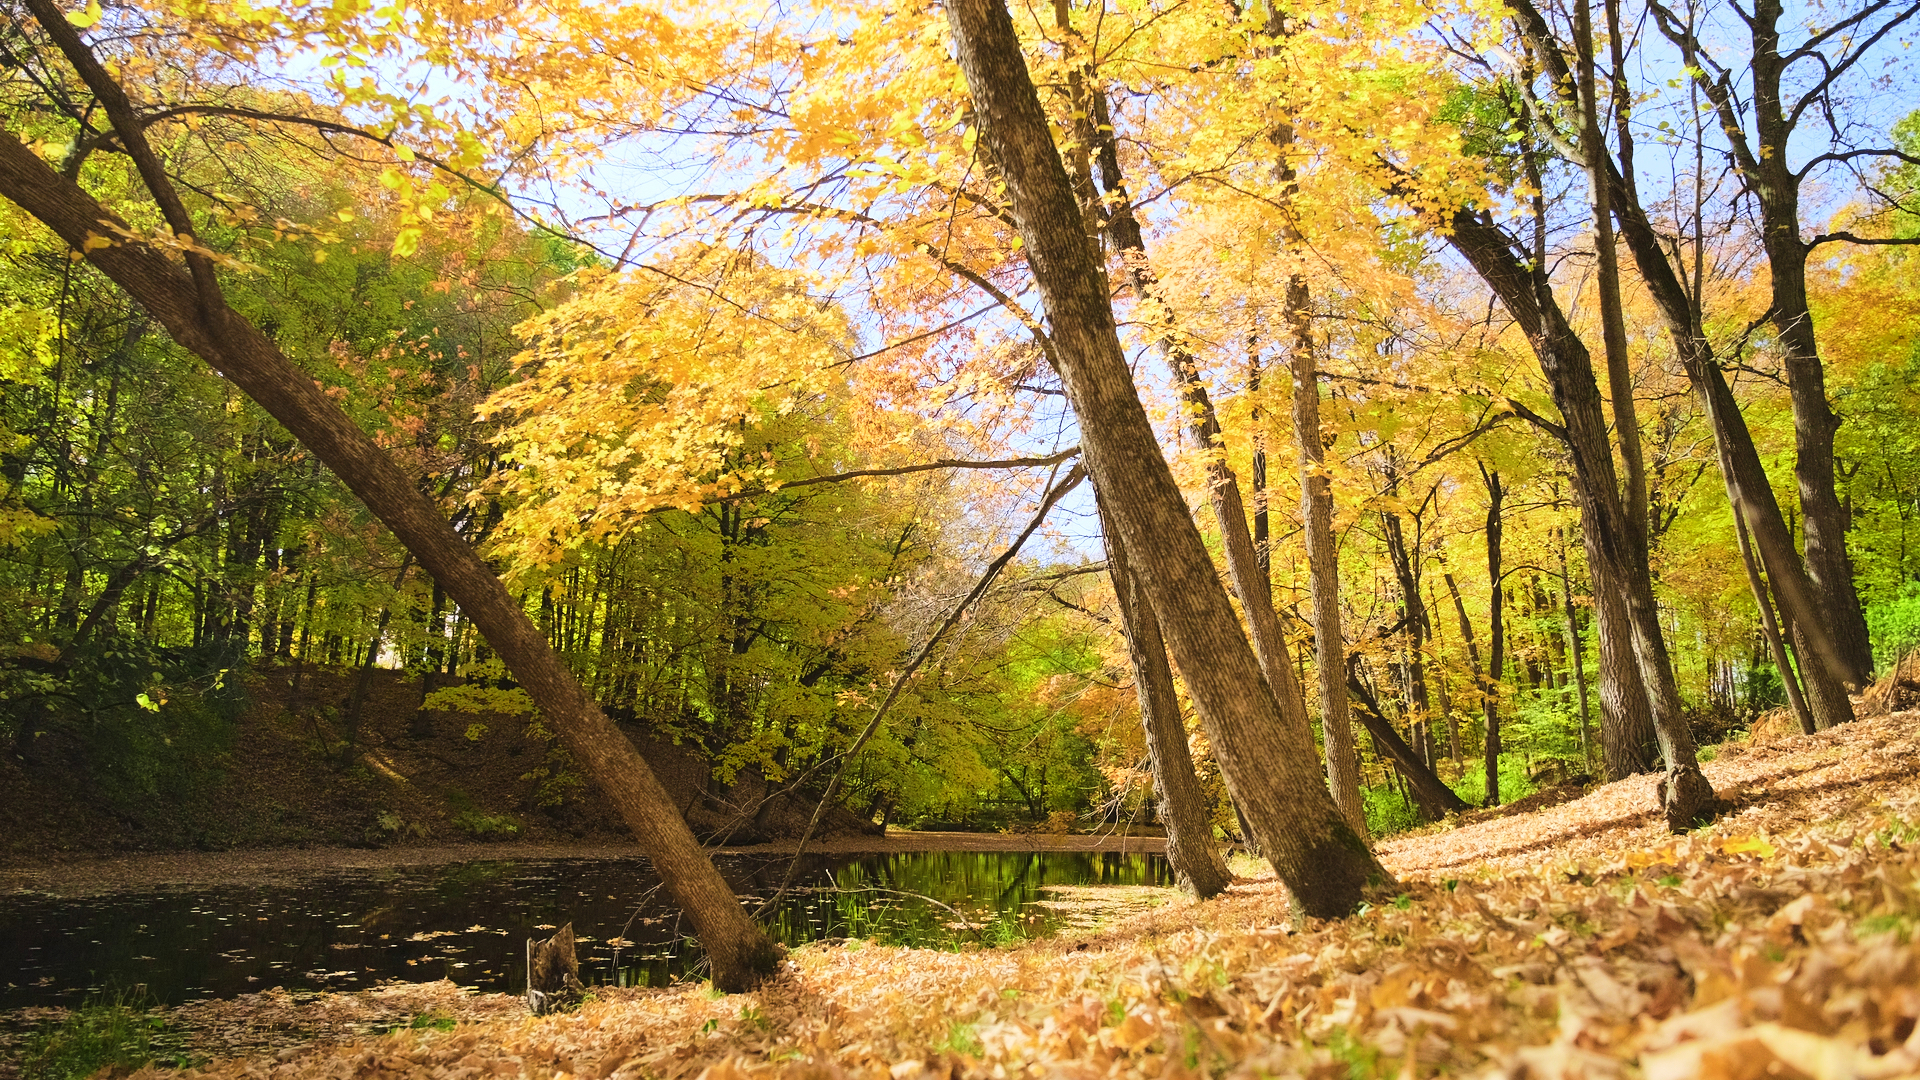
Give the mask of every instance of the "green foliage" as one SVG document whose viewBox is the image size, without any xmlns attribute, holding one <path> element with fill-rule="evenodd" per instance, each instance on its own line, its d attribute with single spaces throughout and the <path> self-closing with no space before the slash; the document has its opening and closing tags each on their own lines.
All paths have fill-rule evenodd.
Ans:
<svg viewBox="0 0 1920 1080">
<path fill-rule="evenodd" d="M 433 1010 L 414 1017 L 407 1026 L 409 1030 L 430 1030 L 442 1032 L 452 1031 L 457 1025 L 457 1019 L 452 1015 L 439 1010 Z"/>
<path fill-rule="evenodd" d="M 170 1049 L 167 1023 L 151 1011 L 151 1003 L 140 992 L 114 992 L 90 999 L 56 1024 L 46 1025 L 27 1038 L 19 1063 L 21 1080 L 81 1080 L 105 1068 L 124 1075 L 152 1061 L 178 1069 L 193 1063 L 184 1053 Z"/>
<path fill-rule="evenodd" d="M 500 837 L 516 836 L 521 830 L 520 824 L 510 815 L 488 813 L 477 809 L 467 809 L 459 812 L 451 820 L 453 825 L 470 836 L 477 838 Z"/>
<path fill-rule="evenodd" d="M 1376 838 L 1388 836 L 1417 827 L 1422 823 L 1417 807 L 1391 785 L 1365 786 L 1361 790 L 1369 835 Z"/>
<path fill-rule="evenodd" d="M 1889 669 L 1902 657 L 1920 647 L 1920 582 L 1910 582 L 1899 594 L 1869 606 L 1866 615 L 1876 658 L 1883 669 Z"/>
<path fill-rule="evenodd" d="M 1531 777 L 1524 755 L 1514 750 L 1502 754 L 1499 763 L 1500 792 L 1502 805 L 1511 803 L 1534 793 L 1539 788 Z M 1485 769 L 1475 759 L 1457 781 L 1451 785 L 1463 800 L 1476 807 L 1484 805 L 1486 800 Z"/>
</svg>

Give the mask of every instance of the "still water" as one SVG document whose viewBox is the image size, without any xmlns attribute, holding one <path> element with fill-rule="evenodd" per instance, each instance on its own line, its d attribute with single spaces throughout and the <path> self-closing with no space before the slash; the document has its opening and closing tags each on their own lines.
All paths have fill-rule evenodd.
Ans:
<svg viewBox="0 0 1920 1080">
<path fill-rule="evenodd" d="M 0 900 L 0 1008 L 78 1004 L 91 993 L 141 986 L 161 1004 L 225 997 L 279 986 L 294 990 L 349 990 L 396 978 L 419 982 L 443 977 L 483 991 L 522 992 L 525 941 L 570 921 L 578 938 L 583 981 L 589 984 L 659 985 L 696 969 L 700 952 L 662 894 L 646 859 L 481 862 L 345 872 L 283 884 L 123 894 L 69 899 L 16 894 Z M 886 943 L 946 947 L 1045 936 L 1058 928 L 1059 916 L 1041 905 L 1049 886 L 1172 884 L 1162 856 L 1108 853 L 945 852 L 808 858 L 767 922 L 779 938 L 790 945 L 834 937 L 867 938 Z M 775 893 L 789 863 L 782 857 L 723 856 L 715 860 L 744 902 Z"/>
</svg>

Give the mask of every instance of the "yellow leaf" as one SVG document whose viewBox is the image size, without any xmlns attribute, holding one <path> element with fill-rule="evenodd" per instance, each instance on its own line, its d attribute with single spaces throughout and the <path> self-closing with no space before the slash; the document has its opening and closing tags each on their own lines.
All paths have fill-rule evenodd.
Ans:
<svg viewBox="0 0 1920 1080">
<path fill-rule="evenodd" d="M 397 232 L 392 248 L 392 254 L 396 257 L 403 258 L 410 257 L 418 251 L 424 230 L 417 227 L 406 227 Z"/>
<path fill-rule="evenodd" d="M 69 13 L 67 18 L 70 23 L 77 28 L 82 29 L 90 28 L 100 22 L 103 17 L 103 10 L 99 0 L 89 0 L 87 6 L 83 12 Z"/>
<path fill-rule="evenodd" d="M 1722 852 L 1729 855 L 1734 854 L 1751 853 L 1763 858 L 1772 857 L 1778 850 L 1764 839 L 1756 836 L 1724 839 L 1720 845 Z"/>
</svg>

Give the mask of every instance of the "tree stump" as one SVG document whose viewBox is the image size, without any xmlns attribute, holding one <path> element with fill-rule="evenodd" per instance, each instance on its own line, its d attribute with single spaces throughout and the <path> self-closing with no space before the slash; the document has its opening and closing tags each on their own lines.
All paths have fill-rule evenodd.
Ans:
<svg viewBox="0 0 1920 1080">
<path fill-rule="evenodd" d="M 581 1002 L 585 988 L 578 978 L 579 970 L 572 927 L 570 922 L 545 941 L 527 940 L 527 1003 L 533 1015 L 544 1015 L 557 1010 L 575 1007 Z"/>
</svg>

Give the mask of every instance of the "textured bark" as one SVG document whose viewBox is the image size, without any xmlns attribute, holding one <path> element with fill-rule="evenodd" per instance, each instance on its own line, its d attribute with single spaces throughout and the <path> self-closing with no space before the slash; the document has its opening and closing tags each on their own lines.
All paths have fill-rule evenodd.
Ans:
<svg viewBox="0 0 1920 1080">
<path fill-rule="evenodd" d="M 1167 858 L 1183 886 L 1203 900 L 1221 894 L 1232 880 L 1213 835 L 1206 797 L 1199 783 L 1192 760 L 1173 679 L 1160 629 L 1115 529 L 1104 524 L 1107 517 L 1105 502 L 1095 491 L 1100 506 L 1110 574 L 1128 650 L 1158 802 L 1167 831 Z"/>
<path fill-rule="evenodd" d="M 1303 915 L 1347 915 L 1371 889 L 1389 887 L 1390 878 L 1344 819 L 1312 767 L 1313 750 L 1308 733 L 1282 720 L 1280 710 L 1224 591 L 1138 397 L 1114 321 L 1105 274 L 1085 241 L 1082 218 L 1024 60 L 1010 16 L 1001 0 L 954 0 L 945 9 L 985 142 L 1005 181 L 1008 199 L 1048 316 L 1060 374 L 1081 425 L 1087 463 L 1097 489 L 1115 496 L 1110 513 L 1219 757 L 1228 786 Z"/>
<path fill-rule="evenodd" d="M 1573 677 L 1576 685 L 1581 723 L 1582 750 L 1588 769 L 1592 768 L 1592 753 L 1590 696 L 1589 685 L 1584 662 L 1584 647 L 1574 600 L 1564 530 L 1558 530 L 1559 573 L 1562 593 L 1564 628 Z"/>
<path fill-rule="evenodd" d="M 1251 534 L 1237 476 L 1225 460 L 1221 427 L 1193 355 L 1174 330 L 1171 314 L 1159 297 L 1139 224 L 1132 212 L 1104 92 L 1090 92 L 1091 131 L 1105 197 L 1105 231 L 1120 254 L 1131 288 L 1142 307 L 1157 311 L 1162 330 L 1159 342 L 1181 396 L 1189 434 L 1205 455 L 1208 498 L 1221 536 L 1230 582 L 1246 616 L 1258 662 L 1288 724 L 1311 731 L 1302 685 L 1295 675 L 1279 617 L 1273 603 L 1265 547 Z M 1263 456 L 1255 461 L 1263 482 L 1265 461 Z"/>
<path fill-rule="evenodd" d="M 1307 287 L 1303 275 L 1293 274 L 1289 281 L 1285 309 L 1291 337 L 1289 362 L 1293 377 L 1292 414 L 1302 487 L 1302 513 L 1308 557 L 1315 641 L 1315 662 L 1321 712 L 1324 758 L 1329 786 L 1337 804 L 1357 833 L 1366 834 L 1365 811 L 1359 788 L 1359 772 L 1347 694 L 1348 673 L 1340 607 L 1339 568 L 1332 519 L 1333 502 L 1321 438 L 1319 385 L 1307 306 Z"/>
<path fill-rule="evenodd" d="M 1603 409 L 1590 354 L 1568 324 L 1540 267 L 1521 262 L 1505 233 L 1485 214 L 1463 209 L 1453 214 L 1450 242 L 1490 286 L 1527 337 L 1539 361 L 1563 421 L 1557 432 L 1571 456 L 1589 566 L 1597 590 L 1618 589 L 1622 593 L 1635 663 L 1667 768 L 1661 796 L 1669 828 L 1683 832 L 1717 811 L 1717 801 L 1698 765 L 1693 739 L 1685 721 L 1645 561 L 1636 561 L 1625 511 L 1621 503 Z"/>
<path fill-rule="evenodd" d="M 1654 771 L 1660 767 L 1659 748 L 1653 732 L 1652 713 L 1633 650 L 1632 635 L 1626 603 L 1601 574 L 1595 574 L 1595 621 L 1599 640 L 1602 743 L 1609 781 Z"/>
<path fill-rule="evenodd" d="M 1817 729 L 1813 716 L 1803 695 L 1799 678 L 1790 662 L 1780 628 L 1775 616 L 1771 597 L 1762 579 L 1760 568 L 1754 553 L 1744 515 L 1736 512 L 1734 520 L 1738 542 L 1751 593 L 1761 618 L 1763 634 L 1795 716 L 1806 734 L 1813 734 Z"/>
<path fill-rule="evenodd" d="M 163 324 L 178 343 L 200 356 L 255 400 L 334 472 L 442 584 L 506 663 L 587 773 L 602 787 L 647 850 L 675 902 L 687 913 L 712 963 L 714 982 L 725 990 L 745 989 L 776 968 L 780 950 L 746 915 L 631 742 L 601 712 L 487 566 L 454 532 L 437 508 L 313 380 L 289 361 L 261 332 L 159 251 L 142 243 L 120 240 L 106 246 L 88 245 L 89 237 L 126 229 L 126 224 L 7 133 L 0 135 L 0 193 L 50 228 Z M 65 21 L 55 10 L 50 21 Z"/>
<path fill-rule="evenodd" d="M 1487 672 L 1483 686 L 1486 733 L 1484 742 L 1485 806 L 1498 806 L 1501 801 L 1499 782 L 1499 760 L 1502 749 L 1501 738 L 1500 689 L 1505 673 L 1506 638 L 1504 627 L 1504 583 L 1502 569 L 1503 543 L 1503 502 L 1504 490 L 1497 471 L 1489 471 L 1482 465 L 1481 470 L 1488 494 L 1485 537 L 1490 588 L 1489 607 L 1489 652 Z"/>
<path fill-rule="evenodd" d="M 1439 820 L 1448 814 L 1467 811 L 1473 808 L 1440 779 L 1423 758 L 1419 750 L 1404 740 L 1384 714 L 1373 694 L 1359 678 L 1353 667 L 1353 658 L 1349 658 L 1347 688 L 1359 707 L 1356 714 L 1381 751 L 1391 758 L 1410 789 L 1425 819 L 1430 821 Z"/>
</svg>

